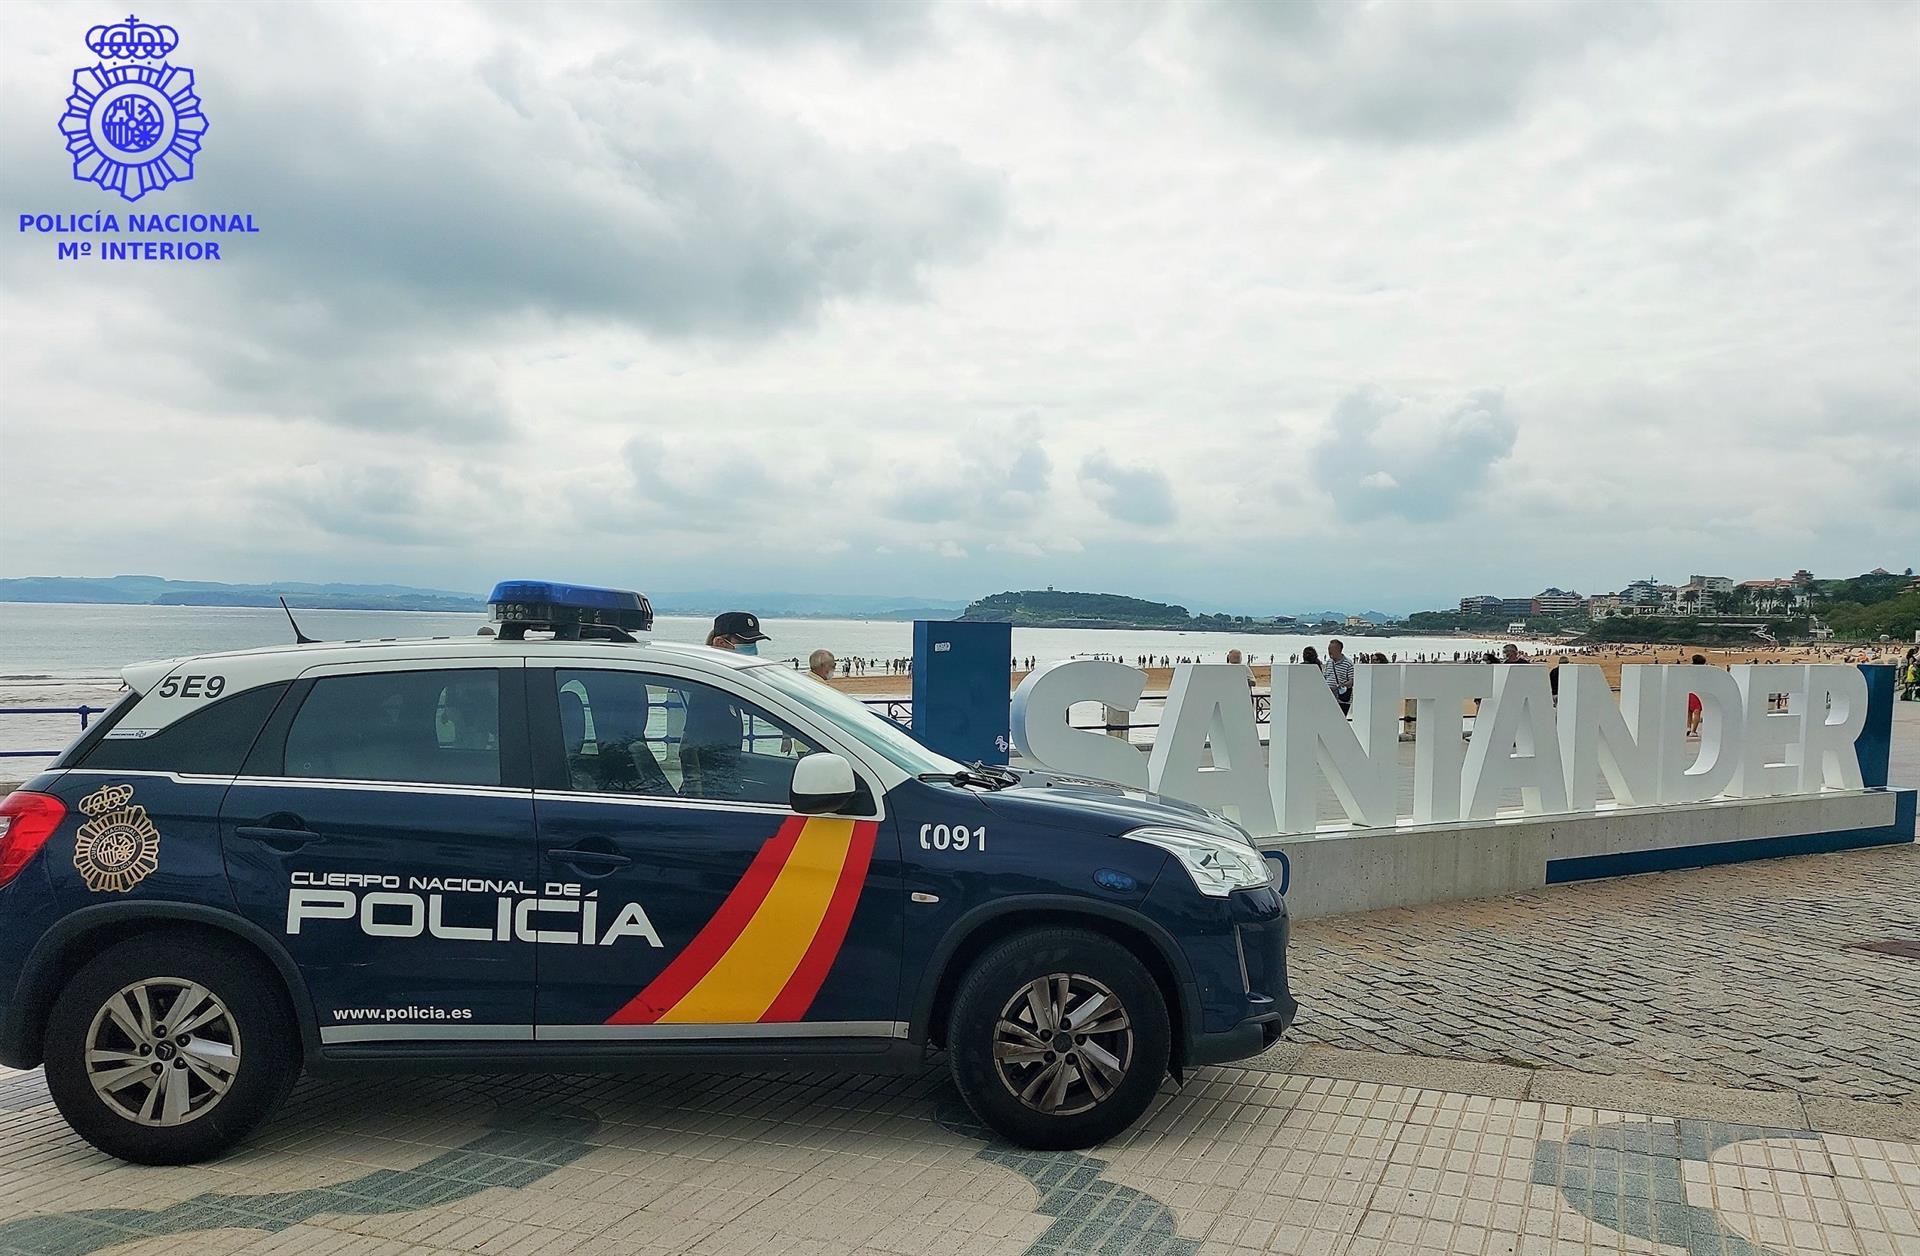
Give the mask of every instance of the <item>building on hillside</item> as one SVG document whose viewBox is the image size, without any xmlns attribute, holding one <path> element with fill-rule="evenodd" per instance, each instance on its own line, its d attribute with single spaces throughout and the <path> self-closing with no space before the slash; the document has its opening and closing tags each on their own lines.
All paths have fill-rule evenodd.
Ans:
<svg viewBox="0 0 1920 1256">
<path fill-rule="evenodd" d="M 1662 601 L 1661 594 L 1662 586 L 1653 578 L 1631 582 L 1620 590 L 1619 596 L 1623 605 L 1643 606 L 1648 605 L 1657 605 Z"/>
<path fill-rule="evenodd" d="M 1585 600 L 1579 593 L 1562 590 L 1556 587 L 1550 587 L 1535 595 L 1531 600 L 1534 615 L 1564 616 L 1581 614 L 1585 608 Z"/>
<path fill-rule="evenodd" d="M 1459 606 L 1460 613 L 1468 615 L 1494 614 L 1498 612 L 1501 604 L 1501 599 L 1496 596 L 1486 595 L 1475 595 L 1460 599 Z"/>
<path fill-rule="evenodd" d="M 1742 581 L 1735 590 L 1747 604 L 1759 610 L 1782 611 L 1804 606 L 1808 600 L 1809 586 L 1802 584 L 1797 577 L 1792 579 L 1779 578 Z"/>
<path fill-rule="evenodd" d="M 1587 599 L 1589 617 L 1595 620 L 1611 618 L 1623 612 L 1622 597 L 1617 594 L 1600 594 Z"/>
<path fill-rule="evenodd" d="M 1500 599 L 1499 607 L 1500 613 L 1512 619 L 1524 618 L 1533 614 L 1533 599 L 1524 598 L 1504 598 Z"/>
<path fill-rule="evenodd" d="M 1725 593 L 1732 592 L 1736 586 L 1734 581 L 1728 576 L 1690 575 L 1687 584 L 1688 588 L 1711 593 Z"/>
</svg>

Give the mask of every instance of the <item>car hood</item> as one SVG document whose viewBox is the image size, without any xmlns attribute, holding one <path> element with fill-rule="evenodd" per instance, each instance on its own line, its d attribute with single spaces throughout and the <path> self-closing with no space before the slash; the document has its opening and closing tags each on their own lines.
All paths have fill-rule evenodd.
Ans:
<svg viewBox="0 0 1920 1256">
<path fill-rule="evenodd" d="M 980 800 L 992 811 L 1027 822 L 1086 831 L 1092 822 L 1104 822 L 1114 835 L 1147 825 L 1179 828 L 1248 842 L 1246 831 L 1224 817 L 1193 804 L 1128 786 L 1041 771 L 1012 769 L 1020 779 L 1017 785 L 982 795 Z"/>
</svg>

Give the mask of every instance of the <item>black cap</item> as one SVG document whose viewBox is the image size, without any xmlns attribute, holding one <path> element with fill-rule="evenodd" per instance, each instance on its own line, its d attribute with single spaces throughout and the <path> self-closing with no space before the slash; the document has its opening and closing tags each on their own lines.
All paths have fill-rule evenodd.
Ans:
<svg viewBox="0 0 1920 1256">
<path fill-rule="evenodd" d="M 714 621 L 713 635 L 723 635 L 746 641 L 763 641 L 771 638 L 760 630 L 760 625 L 756 616 L 747 612 L 734 611 L 719 614 Z"/>
</svg>

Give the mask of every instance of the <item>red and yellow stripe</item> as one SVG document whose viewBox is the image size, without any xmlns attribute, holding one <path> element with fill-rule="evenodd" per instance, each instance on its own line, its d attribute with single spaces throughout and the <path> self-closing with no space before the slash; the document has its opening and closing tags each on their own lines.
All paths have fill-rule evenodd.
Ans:
<svg viewBox="0 0 1920 1256">
<path fill-rule="evenodd" d="M 697 1024 L 799 1021 L 804 1017 L 839 952 L 867 875 L 877 831 L 875 822 L 799 816 L 788 819 L 760 851 L 713 917 L 652 982 L 607 1020 L 609 1024 L 692 1023 Z"/>
</svg>

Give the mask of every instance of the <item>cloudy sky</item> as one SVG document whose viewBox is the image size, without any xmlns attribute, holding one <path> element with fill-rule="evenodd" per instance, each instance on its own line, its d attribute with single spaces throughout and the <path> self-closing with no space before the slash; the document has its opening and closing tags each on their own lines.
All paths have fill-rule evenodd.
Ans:
<svg viewBox="0 0 1920 1256">
<path fill-rule="evenodd" d="M 394 581 L 467 589 L 530 573 L 663 590 L 724 587 L 961 597 L 1050 583 L 1236 609 L 1431 606 L 1473 591 L 1606 590 L 1639 576 L 1843 574 L 1920 559 L 1920 5 L 1878 4 L 974 3 L 732 1 L 614 5 L 169 4 L 137 13 L 176 26 L 210 123 L 194 180 L 129 205 L 73 178 L 57 125 L 88 27 L 125 10 L 13 3 L 0 12 L 0 205 L 7 213 L 250 211 L 261 234 L 224 240 L 218 264 L 59 262 L 55 237 L 14 230 L 0 248 L 0 575 L 152 573 L 184 578 Z"/>
</svg>

